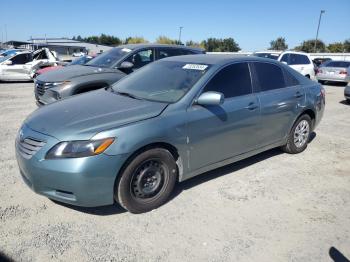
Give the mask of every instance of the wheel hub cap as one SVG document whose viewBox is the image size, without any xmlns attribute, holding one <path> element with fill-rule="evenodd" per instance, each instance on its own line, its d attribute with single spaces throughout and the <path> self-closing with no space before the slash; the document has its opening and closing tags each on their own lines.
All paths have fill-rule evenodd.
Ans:
<svg viewBox="0 0 350 262">
<path fill-rule="evenodd" d="M 140 198 L 149 198 L 155 196 L 161 189 L 163 184 L 163 180 L 164 168 L 162 164 L 157 161 L 148 161 L 140 166 L 135 173 L 132 182 L 132 190 L 135 197 Z"/>
<path fill-rule="evenodd" d="M 306 120 L 302 120 L 297 126 L 295 129 L 294 136 L 294 143 L 297 148 L 303 147 L 306 144 L 309 137 L 309 135 L 310 129 L 309 124 Z"/>
</svg>

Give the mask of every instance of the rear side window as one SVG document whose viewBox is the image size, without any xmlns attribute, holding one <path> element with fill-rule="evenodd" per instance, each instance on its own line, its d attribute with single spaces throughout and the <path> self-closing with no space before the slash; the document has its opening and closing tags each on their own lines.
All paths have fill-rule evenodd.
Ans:
<svg viewBox="0 0 350 262">
<path fill-rule="evenodd" d="M 286 87 L 299 85 L 300 84 L 298 80 L 289 72 L 287 70 L 283 70 L 285 79 L 285 83 Z"/>
<path fill-rule="evenodd" d="M 290 63 L 288 64 L 292 65 L 309 64 L 310 64 L 310 61 L 306 55 L 292 54 L 290 54 L 290 58 L 289 59 Z"/>
<path fill-rule="evenodd" d="M 158 59 L 162 59 L 167 57 L 176 56 L 182 55 L 182 54 L 181 50 L 173 48 L 166 48 L 162 49 L 158 49 Z"/>
<path fill-rule="evenodd" d="M 204 89 L 204 92 L 209 91 L 214 91 L 223 93 L 226 99 L 227 98 L 250 94 L 252 91 L 251 81 L 249 68 L 247 63 L 238 63 L 227 66 L 217 73 L 210 81 Z"/>
<path fill-rule="evenodd" d="M 260 89 L 260 91 L 265 91 L 283 88 L 286 86 L 285 83 L 284 75 L 282 70 L 279 66 L 272 64 L 268 63 L 256 62 L 254 63 L 255 67 L 255 70 L 257 78 L 259 83 Z"/>
</svg>

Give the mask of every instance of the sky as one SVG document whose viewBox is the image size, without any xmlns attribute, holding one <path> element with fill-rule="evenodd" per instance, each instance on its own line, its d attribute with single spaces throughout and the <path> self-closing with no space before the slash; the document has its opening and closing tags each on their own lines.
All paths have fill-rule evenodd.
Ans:
<svg viewBox="0 0 350 262">
<path fill-rule="evenodd" d="M 211 37 L 222 38 L 232 37 L 239 45 L 243 51 L 254 51 L 268 48 L 270 41 L 280 36 L 285 37 L 287 43 L 291 49 L 305 40 L 315 39 L 320 10 L 326 11 L 322 18 L 319 34 L 319 38 L 327 44 L 337 41 L 343 41 L 350 38 L 350 0 L 219 0 L 213 1 L 197 0 L 146 0 L 121 1 L 113 0 L 30 0 L 1 0 L 0 5 L 0 41 L 5 39 L 7 30 L 7 40 L 27 40 L 32 37 L 65 37 L 98 35 L 102 33 L 114 35 L 123 39 L 130 36 L 142 36 L 152 43 L 161 34 L 177 40 L 179 36 L 179 27 L 183 26 L 181 39 L 183 43 L 189 40 L 198 41 Z"/>
</svg>

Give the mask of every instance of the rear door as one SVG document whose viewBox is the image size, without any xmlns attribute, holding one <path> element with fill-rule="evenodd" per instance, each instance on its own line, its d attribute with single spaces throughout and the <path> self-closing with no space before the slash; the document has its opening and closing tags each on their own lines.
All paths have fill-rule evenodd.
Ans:
<svg viewBox="0 0 350 262">
<path fill-rule="evenodd" d="M 261 110 L 261 128 L 259 132 L 259 144 L 264 145 L 268 145 L 282 140 L 289 132 L 291 126 L 297 115 L 301 112 L 303 104 L 305 103 L 305 94 L 304 90 L 300 85 L 297 79 L 286 70 L 275 64 L 264 62 L 253 62 L 254 68 L 254 82 L 257 86 Z"/>
<path fill-rule="evenodd" d="M 227 66 L 220 70 L 208 83 L 202 92 L 213 91 L 224 93 L 225 99 L 223 105 L 210 106 L 191 105 L 188 110 L 188 133 L 190 149 L 190 162 L 192 171 L 200 168 L 232 157 L 252 150 L 258 147 L 260 115 L 259 110 L 259 105 L 257 97 L 252 91 L 252 86 L 249 67 L 247 63 L 237 63 Z"/>
</svg>

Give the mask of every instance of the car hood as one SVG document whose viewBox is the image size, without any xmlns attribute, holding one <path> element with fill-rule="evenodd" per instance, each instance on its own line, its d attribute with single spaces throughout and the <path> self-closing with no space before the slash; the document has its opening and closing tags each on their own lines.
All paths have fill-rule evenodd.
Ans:
<svg viewBox="0 0 350 262">
<path fill-rule="evenodd" d="M 51 71 L 39 76 L 37 79 L 41 81 L 48 82 L 58 82 L 68 80 L 73 78 L 76 77 L 84 76 L 93 74 L 110 73 L 119 73 L 123 74 L 122 72 L 116 69 L 106 68 L 102 68 L 90 66 L 78 65 L 72 65 L 70 66 L 61 68 L 57 70 Z"/>
<path fill-rule="evenodd" d="M 115 128 L 138 121 L 155 117 L 161 114 L 168 104 L 135 99 L 113 93 L 103 89 L 79 95 L 47 105 L 40 108 L 35 111 L 25 120 L 25 124 L 30 128 L 36 131 L 56 138 L 62 141 L 73 140 L 78 140 L 89 139 L 99 132 Z"/>
</svg>

